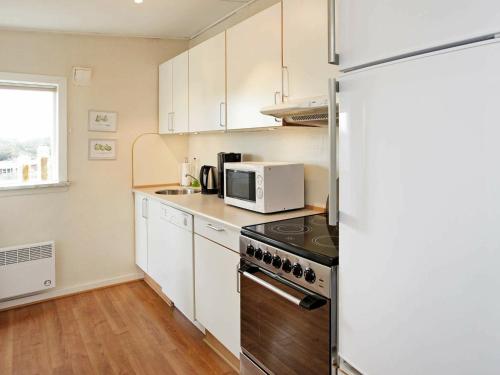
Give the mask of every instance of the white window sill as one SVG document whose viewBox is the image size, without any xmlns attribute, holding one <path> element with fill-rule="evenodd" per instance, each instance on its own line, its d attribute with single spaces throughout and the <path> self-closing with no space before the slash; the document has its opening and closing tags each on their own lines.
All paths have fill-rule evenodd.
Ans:
<svg viewBox="0 0 500 375">
<path fill-rule="evenodd" d="M 70 187 L 70 181 L 64 181 L 66 182 L 42 183 L 37 183 L 29 184 L 29 183 L 21 185 L 0 186 L 0 196 L 5 195 L 9 195 L 17 193 L 28 193 L 45 192 L 47 189 L 52 190 L 52 188 L 61 188 Z"/>
</svg>

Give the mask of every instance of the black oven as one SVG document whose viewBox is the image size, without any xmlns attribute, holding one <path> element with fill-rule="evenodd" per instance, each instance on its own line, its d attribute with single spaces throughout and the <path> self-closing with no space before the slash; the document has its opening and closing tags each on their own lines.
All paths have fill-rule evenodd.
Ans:
<svg viewBox="0 0 500 375">
<path fill-rule="evenodd" d="M 332 299 L 319 295 L 249 261 L 242 258 L 240 266 L 241 318 L 241 344 L 242 350 L 241 375 L 268 374 L 284 375 L 331 374 L 332 362 Z"/>
</svg>

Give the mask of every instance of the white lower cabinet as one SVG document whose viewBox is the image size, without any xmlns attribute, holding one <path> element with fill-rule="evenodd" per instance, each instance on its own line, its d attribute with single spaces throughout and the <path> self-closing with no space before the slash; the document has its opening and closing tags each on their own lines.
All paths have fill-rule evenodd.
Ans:
<svg viewBox="0 0 500 375">
<path fill-rule="evenodd" d="M 202 217 L 196 217 L 193 221 L 193 216 L 147 196 L 135 193 L 136 249 L 136 264 L 161 287 L 162 291 L 174 304 L 176 308 L 192 321 L 197 321 L 202 325 L 235 356 L 239 357 L 240 347 L 240 297 L 238 289 L 239 276 L 237 271 L 240 258 L 238 250 L 239 231 L 224 224 Z M 193 234 L 193 228 L 204 236 Z M 213 240 L 202 237 L 207 236 Z"/>
<path fill-rule="evenodd" d="M 135 203 L 135 261 L 137 266 L 147 273 L 148 269 L 148 221 L 147 217 L 149 200 L 146 196 L 136 193 L 134 197 Z"/>
<path fill-rule="evenodd" d="M 161 286 L 165 281 L 167 277 L 166 272 L 165 265 L 168 261 L 169 236 L 166 229 L 167 225 L 167 221 L 163 209 L 164 205 L 159 202 L 151 199 L 149 203 L 148 228 L 148 275 L 157 283 Z"/>
<path fill-rule="evenodd" d="M 195 297 L 196 319 L 229 350 L 239 358 L 240 346 L 240 298 L 238 288 L 238 278 L 237 267 L 240 259 L 239 254 L 205 238 L 195 234 L 194 238 L 195 254 Z"/>
<path fill-rule="evenodd" d="M 163 293 L 174 303 L 175 307 L 191 320 L 194 320 L 194 302 L 193 237 L 193 217 L 188 214 L 152 199 L 150 203 L 148 229 L 148 275 L 161 286 Z"/>
</svg>

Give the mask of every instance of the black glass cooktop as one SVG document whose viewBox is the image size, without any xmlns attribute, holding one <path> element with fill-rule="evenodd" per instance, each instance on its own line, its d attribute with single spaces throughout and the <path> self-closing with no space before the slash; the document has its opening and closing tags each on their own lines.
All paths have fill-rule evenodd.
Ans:
<svg viewBox="0 0 500 375">
<path fill-rule="evenodd" d="M 326 214 L 314 215 L 248 226 L 242 228 L 242 234 L 246 236 L 254 239 L 282 249 L 311 260 L 329 266 L 338 265 L 338 227 L 328 226 Z"/>
</svg>

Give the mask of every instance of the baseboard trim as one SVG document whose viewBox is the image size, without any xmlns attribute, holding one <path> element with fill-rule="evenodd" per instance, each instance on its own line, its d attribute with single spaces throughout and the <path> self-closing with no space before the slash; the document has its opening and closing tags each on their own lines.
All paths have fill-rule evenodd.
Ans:
<svg viewBox="0 0 500 375">
<path fill-rule="evenodd" d="M 319 213 L 323 213 L 325 212 L 325 208 L 323 207 L 316 206 L 312 205 L 305 205 L 305 208 L 308 209 L 315 211 L 318 211 Z"/>
<path fill-rule="evenodd" d="M 0 311 L 8 310 L 51 300 L 65 297 L 81 293 L 103 288 L 135 281 L 145 278 L 143 273 L 133 273 L 116 277 L 78 285 L 70 287 L 52 290 L 42 293 L 7 301 L 3 302 L 0 302 Z"/>
<path fill-rule="evenodd" d="M 240 368 L 240 360 L 231 352 L 219 341 L 208 331 L 206 331 L 205 339 L 204 337 L 203 341 L 217 354 L 234 370 L 239 374 Z"/>
<path fill-rule="evenodd" d="M 199 322 L 196 320 L 192 322 L 195 327 L 203 333 L 203 335 L 206 335 L 206 330 L 204 326 Z"/>
<path fill-rule="evenodd" d="M 149 275 L 145 274 L 144 275 L 144 280 L 149 287 L 163 300 L 171 307 L 174 307 L 174 304 L 167 295 L 164 294 L 160 285 L 153 280 Z"/>
</svg>

